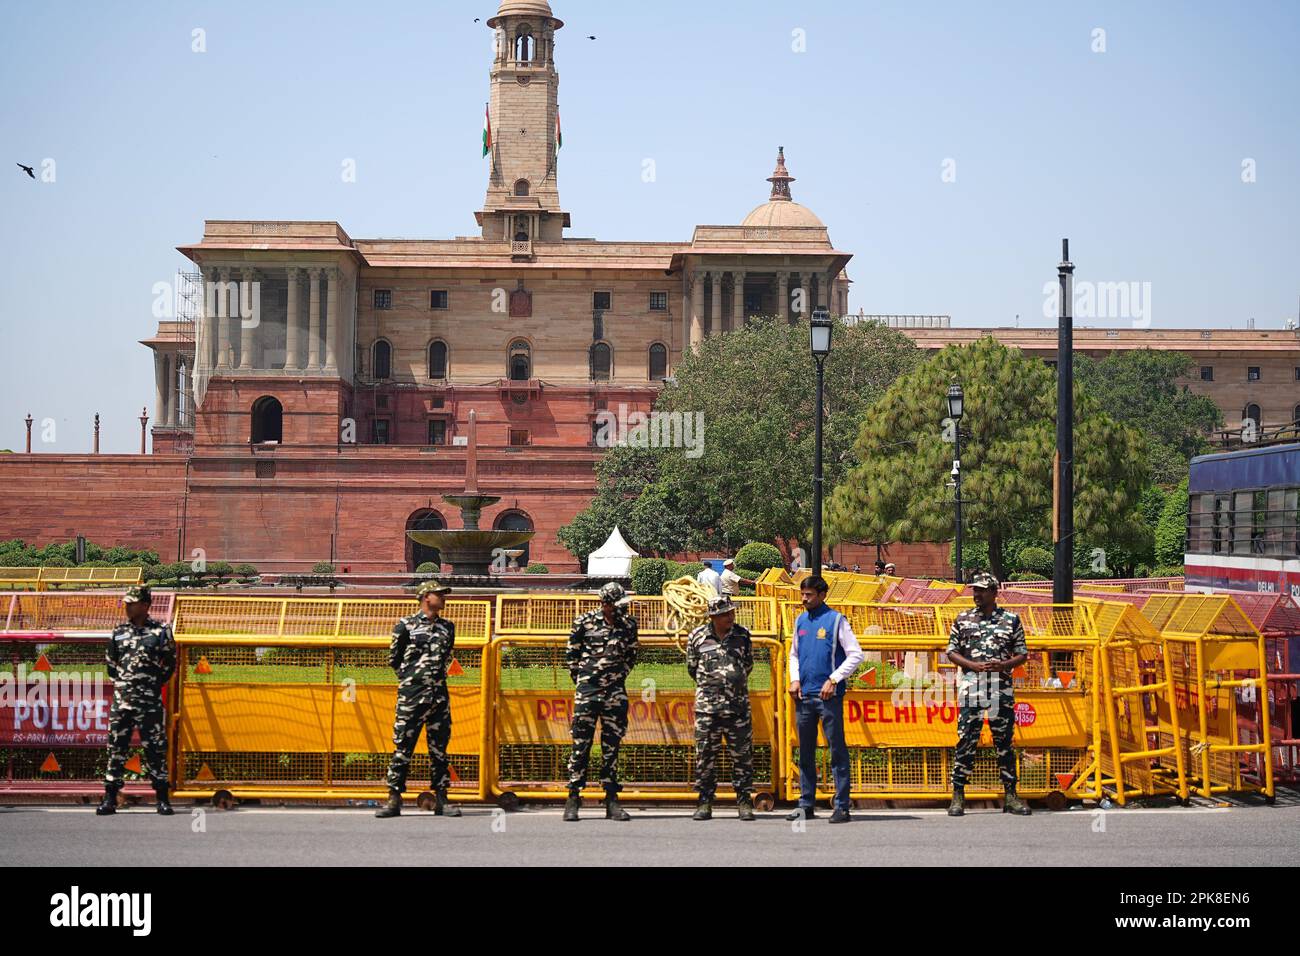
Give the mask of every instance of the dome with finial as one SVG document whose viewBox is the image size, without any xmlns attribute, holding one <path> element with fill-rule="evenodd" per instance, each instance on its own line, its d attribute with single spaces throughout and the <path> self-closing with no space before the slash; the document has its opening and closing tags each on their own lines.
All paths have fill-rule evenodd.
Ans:
<svg viewBox="0 0 1300 956">
<path fill-rule="evenodd" d="M 551 10 L 550 4 L 544 0 L 502 0 L 496 15 L 487 21 L 487 26 L 495 28 L 502 17 L 517 17 L 546 18 L 554 21 L 554 27 L 557 29 L 563 26 L 562 22 L 555 18 Z"/>
<path fill-rule="evenodd" d="M 772 183 L 772 190 L 768 201 L 752 210 L 741 223 L 744 227 L 790 227 L 807 226 L 824 228 L 824 223 L 808 208 L 793 201 L 789 184 L 796 179 L 788 173 L 785 165 L 783 147 L 779 147 L 776 168 L 768 181 Z"/>
</svg>

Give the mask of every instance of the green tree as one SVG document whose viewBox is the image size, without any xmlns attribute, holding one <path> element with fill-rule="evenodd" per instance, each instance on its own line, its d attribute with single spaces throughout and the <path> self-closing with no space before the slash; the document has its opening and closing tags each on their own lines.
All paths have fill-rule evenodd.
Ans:
<svg viewBox="0 0 1300 956">
<path fill-rule="evenodd" d="M 644 554 L 666 555 L 686 551 L 732 551 L 747 541 L 777 541 L 788 557 L 793 541 L 808 541 L 811 518 L 815 393 L 815 366 L 808 352 L 808 327 L 760 317 L 725 335 L 712 336 L 686 355 L 656 401 L 655 411 L 703 417 L 703 440 L 696 448 L 610 448 L 597 468 L 597 493 L 590 506 L 559 532 L 560 542 L 580 559 L 601 543 L 617 523 L 631 544 Z M 920 363 L 921 352 L 901 333 L 874 323 L 857 326 L 837 325 L 825 376 L 824 475 L 828 490 L 855 464 L 854 439 L 867 409 L 899 375 Z"/>
<path fill-rule="evenodd" d="M 965 393 L 962 452 L 963 520 L 969 537 L 987 541 L 992 573 L 1004 578 L 1003 543 L 1029 523 L 1043 537 L 1050 527 L 1055 424 L 1055 374 L 1043 363 L 986 337 L 968 346 L 948 346 L 912 372 L 898 378 L 865 418 L 854 452 L 859 464 L 831 495 L 827 522 L 834 540 L 934 541 L 952 537 L 954 513 L 950 476 L 953 448 L 950 427 L 945 427 L 946 391 L 951 381 L 961 382 Z M 1075 405 L 1075 489 L 1074 514 L 1076 533 L 1104 546 L 1128 544 L 1140 538 L 1139 498 L 1147 482 L 1145 443 L 1140 432 L 1115 422 L 1076 388 Z"/>
<path fill-rule="evenodd" d="M 1077 389 L 1089 395 L 1101 410 L 1115 420 L 1138 428 L 1146 438 L 1152 479 L 1160 485 L 1171 486 L 1187 475 L 1190 458 L 1208 450 L 1207 433 L 1224 425 L 1221 411 L 1212 399 L 1192 393 L 1181 381 L 1193 367 L 1193 359 L 1185 353 L 1141 349 L 1113 352 L 1100 360 L 1081 354 L 1075 355 L 1075 377 Z"/>
<path fill-rule="evenodd" d="M 1167 496 L 1156 527 L 1155 538 L 1155 565 L 1161 567 L 1181 566 L 1184 562 L 1184 551 L 1188 513 L 1188 479 L 1184 478 L 1180 484 Z"/>
</svg>

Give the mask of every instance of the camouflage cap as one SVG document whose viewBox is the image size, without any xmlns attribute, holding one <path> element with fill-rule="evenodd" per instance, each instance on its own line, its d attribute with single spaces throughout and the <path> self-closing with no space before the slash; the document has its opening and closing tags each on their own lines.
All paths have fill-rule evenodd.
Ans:
<svg viewBox="0 0 1300 956">
<path fill-rule="evenodd" d="M 997 589 L 999 585 L 997 580 L 991 573 L 985 572 L 979 572 L 973 575 L 971 583 L 972 587 Z"/>
<path fill-rule="evenodd" d="M 619 606 L 623 606 L 630 602 L 631 598 L 626 593 L 622 586 L 616 582 L 609 582 L 602 586 L 599 591 L 599 597 L 602 602 L 609 602 Z"/>
<path fill-rule="evenodd" d="M 446 594 L 451 593 L 452 589 L 448 586 L 441 585 L 437 580 L 431 579 L 421 584 L 417 590 L 417 599 L 422 600 L 427 594 L 432 593 Z"/>
<path fill-rule="evenodd" d="M 151 589 L 145 585 L 136 585 L 128 588 L 125 592 L 122 600 L 123 604 L 143 602 L 147 602 L 151 603 Z"/>
<path fill-rule="evenodd" d="M 710 617 L 722 615 L 736 610 L 736 607 L 729 597 L 724 596 L 710 600 L 708 607 L 708 614 Z"/>
</svg>

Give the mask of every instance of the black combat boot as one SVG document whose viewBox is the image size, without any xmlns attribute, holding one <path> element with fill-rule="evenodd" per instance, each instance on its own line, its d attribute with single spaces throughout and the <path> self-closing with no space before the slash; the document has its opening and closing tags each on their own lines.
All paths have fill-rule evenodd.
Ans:
<svg viewBox="0 0 1300 956">
<path fill-rule="evenodd" d="M 388 818 L 400 816 L 403 802 L 402 793 L 399 791 L 390 789 L 388 800 L 384 806 L 375 813 L 376 818 Z"/>
<path fill-rule="evenodd" d="M 703 821 L 710 820 L 712 816 L 711 803 L 710 799 L 701 798 L 692 819 L 699 821 Z"/>
<path fill-rule="evenodd" d="M 954 785 L 952 799 L 948 808 L 947 815 L 956 817 L 964 815 L 965 804 L 964 785 Z"/>
<path fill-rule="evenodd" d="M 462 816 L 462 810 L 456 805 L 451 803 L 448 799 L 446 788 L 442 788 L 435 791 L 435 799 L 434 814 L 438 816 L 457 817 Z"/>
<path fill-rule="evenodd" d="M 1015 784 L 1005 785 L 1004 790 L 1005 794 L 1003 812 L 1016 815 L 1027 816 L 1032 814 L 1032 810 L 1017 796 Z"/>
<path fill-rule="evenodd" d="M 171 805 L 169 799 L 169 792 L 168 783 L 155 783 L 154 788 L 156 795 L 156 812 L 160 815 L 174 815 L 174 810 Z"/>
<path fill-rule="evenodd" d="M 117 795 L 121 788 L 121 784 L 105 784 L 105 794 L 96 810 L 96 815 L 111 815 L 116 813 L 117 801 Z"/>
<path fill-rule="evenodd" d="M 743 821 L 754 821 L 755 817 L 753 803 L 751 798 L 747 793 L 738 797 L 737 810 L 738 818 Z"/>
<path fill-rule="evenodd" d="M 630 816 L 620 805 L 617 797 L 618 791 L 615 789 L 607 789 L 605 801 L 606 807 L 606 819 L 610 819 L 625 822 L 630 821 Z"/>
<path fill-rule="evenodd" d="M 579 810 L 581 799 L 579 792 L 570 791 L 565 803 L 565 807 L 563 816 L 563 820 L 567 822 L 574 822 L 579 820 Z"/>
</svg>

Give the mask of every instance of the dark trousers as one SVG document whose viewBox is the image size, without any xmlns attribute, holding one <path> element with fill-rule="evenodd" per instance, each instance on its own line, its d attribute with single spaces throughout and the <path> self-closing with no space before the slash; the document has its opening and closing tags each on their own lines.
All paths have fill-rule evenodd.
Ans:
<svg viewBox="0 0 1300 956">
<path fill-rule="evenodd" d="M 831 753 L 831 764 L 835 789 L 834 808 L 848 810 L 850 805 L 850 764 L 843 723 L 843 697 L 838 695 L 824 701 L 817 696 L 799 698 L 796 707 L 797 728 L 800 751 L 800 793 L 799 806 L 807 808 L 814 806 L 816 797 L 818 727 L 819 723 L 829 745 Z"/>
</svg>

